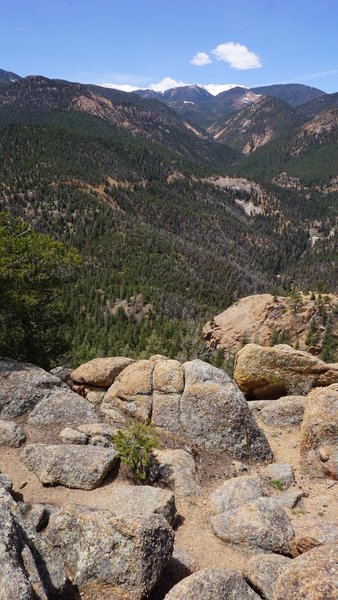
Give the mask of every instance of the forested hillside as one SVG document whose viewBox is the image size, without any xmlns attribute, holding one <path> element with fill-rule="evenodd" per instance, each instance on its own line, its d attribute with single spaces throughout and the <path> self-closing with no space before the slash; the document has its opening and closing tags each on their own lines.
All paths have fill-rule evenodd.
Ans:
<svg viewBox="0 0 338 600">
<path fill-rule="evenodd" d="M 137 357 L 160 353 L 175 357 L 208 356 L 200 335 L 200 326 L 239 297 L 264 291 L 287 293 L 296 285 L 301 288 L 331 290 L 337 289 L 337 205 L 335 192 L 325 193 L 320 189 L 288 188 L 272 180 L 284 164 L 281 160 L 276 169 L 264 166 L 264 155 L 274 160 L 279 153 L 263 155 L 268 145 L 241 159 L 239 153 L 209 139 L 207 134 L 188 127 L 176 113 L 155 101 L 124 99 L 127 95 L 110 89 L 98 99 L 95 86 L 88 88 L 74 84 L 30 78 L 4 87 L 0 96 L 0 200 L 2 209 L 29 220 L 35 228 L 78 248 L 83 260 L 77 276 L 66 289 L 66 302 L 75 320 L 75 331 L 64 328 L 72 344 L 71 363 L 95 356 L 121 354 Z M 252 181 L 241 187 L 233 179 L 225 187 L 215 185 L 215 178 L 230 171 L 261 180 L 259 194 Z M 303 154 L 309 160 L 311 153 L 306 147 Z M 255 163 L 248 162 L 262 154 L 263 158 Z"/>
</svg>

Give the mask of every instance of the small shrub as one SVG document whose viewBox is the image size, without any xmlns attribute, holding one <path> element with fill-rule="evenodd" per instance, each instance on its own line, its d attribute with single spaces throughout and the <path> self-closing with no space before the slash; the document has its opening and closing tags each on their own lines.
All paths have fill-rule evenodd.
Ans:
<svg viewBox="0 0 338 600">
<path fill-rule="evenodd" d="M 124 430 L 119 430 L 113 438 L 113 442 L 122 462 L 130 467 L 136 479 L 144 481 L 147 477 L 150 464 L 152 451 L 159 441 L 158 437 L 152 426 L 141 423 L 137 423 Z"/>
<path fill-rule="evenodd" d="M 269 480 L 268 482 L 270 486 L 277 490 L 282 491 L 284 490 L 284 483 L 280 480 Z"/>
</svg>

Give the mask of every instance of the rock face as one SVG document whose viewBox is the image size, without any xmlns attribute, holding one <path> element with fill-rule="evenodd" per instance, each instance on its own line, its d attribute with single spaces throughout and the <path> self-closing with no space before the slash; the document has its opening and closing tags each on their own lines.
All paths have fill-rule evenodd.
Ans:
<svg viewBox="0 0 338 600">
<path fill-rule="evenodd" d="M 291 559 L 281 555 L 259 553 L 250 558 L 246 565 L 243 573 L 244 577 L 266 600 L 272 600 L 273 598 L 274 586 L 276 581 L 286 567 L 291 561 Z"/>
<path fill-rule="evenodd" d="M 262 400 L 250 401 L 248 404 L 255 417 L 259 419 L 264 423 L 268 425 L 278 426 L 291 425 L 299 425 L 302 421 L 304 413 L 304 396 L 287 396 L 274 400 Z"/>
<path fill-rule="evenodd" d="M 67 505 L 51 515 L 47 535 L 49 540 L 60 549 L 74 584 L 80 586 L 93 582 L 126 591 L 133 600 L 140 600 L 149 593 L 157 581 L 164 566 L 172 554 L 174 533 L 166 521 L 162 516 L 153 516 L 143 519 L 119 519 L 107 510 L 92 509 L 88 507 Z"/>
<path fill-rule="evenodd" d="M 325 388 L 319 388 L 312 391 L 305 400 L 305 411 L 301 431 L 301 443 L 300 447 L 301 465 L 303 474 L 315 477 L 330 477 L 337 480 L 338 474 L 336 444 L 338 433 L 338 383 Z"/>
<path fill-rule="evenodd" d="M 4 419 L 9 419 L 14 418 L 32 410 L 37 403 L 52 389 L 60 387 L 67 390 L 67 386 L 57 377 L 32 364 L 26 363 L 22 363 L 8 359 L 0 359 L 0 417 Z"/>
<path fill-rule="evenodd" d="M 32 600 L 36 598 L 43 600 L 54 597 L 74 597 L 66 594 L 69 589 L 63 563 L 60 559 L 56 550 L 49 544 L 47 540 L 38 534 L 36 528 L 37 522 L 41 528 L 41 520 L 37 521 L 37 515 L 39 511 L 35 511 L 35 517 L 31 520 L 32 512 L 26 504 L 20 502 L 20 507 L 15 503 L 11 495 L 3 489 L 0 490 L 0 600 Z"/>
<path fill-rule="evenodd" d="M 79 367 L 72 371 L 71 375 L 71 379 L 78 384 L 83 384 L 98 387 L 108 388 L 113 384 L 116 378 L 122 370 L 133 362 L 132 359 L 124 357 L 108 357 L 106 358 L 96 358 L 79 366 Z"/>
<path fill-rule="evenodd" d="M 182 498 L 183 497 L 199 496 L 201 492 L 200 487 L 197 481 L 196 467 L 194 459 L 190 453 L 181 449 L 157 450 L 153 452 L 156 464 L 157 475 L 156 479 L 159 483 L 163 483 L 171 489 L 174 490 L 175 496 Z"/>
<path fill-rule="evenodd" d="M 328 544 L 313 549 L 298 557 L 292 560 L 282 572 L 275 585 L 273 600 L 327 600 L 337 598 L 338 594 L 337 575 L 337 544 Z"/>
<path fill-rule="evenodd" d="M 99 420 L 92 404 L 77 394 L 67 388 L 64 390 L 55 390 L 49 393 L 42 398 L 31 413 L 28 419 L 29 424 L 40 427 L 44 427 L 50 425 L 76 425 L 84 423 L 92 423 Z"/>
<path fill-rule="evenodd" d="M 338 365 L 330 365 L 305 352 L 296 350 L 285 344 L 277 345 L 273 347 L 264 347 L 253 344 L 249 344 L 240 350 L 237 356 L 234 375 L 235 380 L 242 391 L 252 397 L 259 399 L 279 397 L 291 393 L 305 395 L 314 387 L 325 386 L 338 382 Z"/>
<path fill-rule="evenodd" d="M 242 394 L 229 376 L 222 371 L 200 360 L 193 360 L 182 365 L 178 362 L 155 356 L 153 359 L 138 361 L 124 369 L 105 395 L 102 409 L 108 415 L 112 409 L 144 421 L 151 420 L 154 425 L 210 449 L 227 451 L 237 458 L 255 460 L 266 460 L 271 458 L 272 454 L 267 440 L 258 427 L 248 408 L 247 404 Z"/>
<path fill-rule="evenodd" d="M 313 548 L 329 543 L 338 542 L 338 521 L 334 522 L 326 522 L 309 525 L 297 529 L 296 544 L 297 549 L 300 554 L 307 552 Z"/>
<path fill-rule="evenodd" d="M 5 420 L 0 420 L 0 445 L 7 445 L 13 447 L 20 447 L 21 443 L 25 441 L 26 437 L 24 430 L 14 422 Z"/>
<path fill-rule="evenodd" d="M 170 491 L 150 486 L 145 486 L 118 485 L 113 488 L 108 500 L 105 499 L 105 506 L 109 505 L 109 510 L 117 517 L 122 519 L 133 518 L 145 519 L 153 515 L 160 515 L 164 517 L 172 527 L 174 525 L 176 517 L 176 511 L 174 495 Z M 99 497 L 97 501 L 90 501 L 90 506 L 94 508 L 101 508 Z"/>
<path fill-rule="evenodd" d="M 200 570 L 186 578 L 173 587 L 171 591 L 165 596 L 165 600 L 246 600 L 259 600 L 259 596 L 252 590 L 241 575 L 237 572 L 229 569 L 211 568 Z"/>
<path fill-rule="evenodd" d="M 237 544 L 245 544 L 249 546 L 258 547 L 268 551 L 284 554 L 291 554 L 291 542 L 294 537 L 294 532 L 289 519 L 285 512 L 273 499 L 267 498 L 259 498 L 237 509 L 222 513 L 211 517 L 211 525 L 215 534 L 226 542 Z"/>
<path fill-rule="evenodd" d="M 314 349 L 318 354 L 322 347 L 324 328 L 319 327 L 322 326 L 321 305 L 325 304 L 325 312 L 331 315 L 338 302 L 337 296 L 331 295 L 319 303 L 309 295 L 302 294 L 295 311 L 295 302 L 291 298 L 285 297 L 274 298 L 271 294 L 260 294 L 242 298 L 219 315 L 215 316 L 213 321 L 207 323 L 203 329 L 204 336 L 210 347 L 224 350 L 226 356 L 235 353 L 243 346 L 244 339 L 248 343 L 254 343 L 264 346 L 271 346 L 274 340 L 284 340 L 286 332 L 292 346 L 298 345 L 301 350 L 307 350 L 309 335 L 311 331 L 311 325 L 315 323 L 318 340 Z"/>
<path fill-rule="evenodd" d="M 211 495 L 211 506 L 212 510 L 215 514 L 222 513 L 239 508 L 241 506 L 265 495 L 261 481 L 257 478 L 248 476 L 240 476 L 225 481 L 223 485 L 217 488 Z"/>
<path fill-rule="evenodd" d="M 70 488 L 78 488 L 86 490 L 90 490 L 95 488 L 102 482 L 105 477 L 114 467 L 118 458 L 118 454 L 115 450 L 95 447 L 90 445 L 83 446 L 69 445 L 61 445 L 29 444 L 24 450 L 22 454 L 22 458 L 25 465 L 29 470 L 33 471 L 42 483 L 55 485 L 60 484 Z"/>
<path fill-rule="evenodd" d="M 33 600 L 33 592 L 27 575 L 23 567 L 21 552 L 24 546 L 23 535 L 20 531 L 9 508 L 7 506 L 0 503 L 0 600 Z"/>
</svg>

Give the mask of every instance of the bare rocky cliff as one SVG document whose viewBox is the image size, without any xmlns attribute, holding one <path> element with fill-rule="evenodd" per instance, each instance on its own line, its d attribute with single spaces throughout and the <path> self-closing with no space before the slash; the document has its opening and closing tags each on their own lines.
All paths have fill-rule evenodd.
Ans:
<svg viewBox="0 0 338 600">
<path fill-rule="evenodd" d="M 306 294 L 296 293 L 289 297 L 275 297 L 270 294 L 253 295 L 241 299 L 204 326 L 203 332 L 209 347 L 224 351 L 226 355 L 234 354 L 247 343 L 254 343 L 264 346 L 270 346 L 280 343 L 287 343 L 294 347 L 317 355 L 326 350 L 329 343 L 331 356 L 323 358 L 329 361 L 337 360 L 334 340 L 338 339 L 338 298 L 334 295 Z"/>
</svg>

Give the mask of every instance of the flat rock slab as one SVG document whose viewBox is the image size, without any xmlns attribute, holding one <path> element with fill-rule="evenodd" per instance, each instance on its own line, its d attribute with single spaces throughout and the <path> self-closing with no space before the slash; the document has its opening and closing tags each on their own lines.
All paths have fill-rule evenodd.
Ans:
<svg viewBox="0 0 338 600">
<path fill-rule="evenodd" d="M 286 567 L 291 561 L 291 559 L 284 556 L 273 554 L 267 554 L 259 553 L 250 558 L 245 567 L 243 574 L 246 580 L 267 600 L 273 600 L 274 587 L 276 581 Z"/>
<path fill-rule="evenodd" d="M 102 358 L 96 358 L 79 366 L 79 367 L 72 371 L 71 378 L 76 383 L 100 387 L 107 388 L 113 384 L 116 378 L 121 372 L 125 368 L 133 362 L 132 359 L 125 357 L 106 357 Z"/>
<path fill-rule="evenodd" d="M 211 517 L 211 525 L 215 534 L 226 542 L 236 544 L 244 544 L 253 547 L 258 547 L 268 551 L 284 554 L 291 554 L 291 542 L 294 537 L 294 531 L 287 515 L 283 509 L 271 498 L 260 498 L 237 509 L 220 514 Z"/>
<path fill-rule="evenodd" d="M 0 416 L 4 419 L 12 419 L 32 410 L 37 403 L 44 397 L 49 390 L 61 387 L 66 390 L 68 389 L 61 379 L 34 365 L 27 363 L 21 363 L 17 361 L 9 359 L 0 359 Z"/>
<path fill-rule="evenodd" d="M 118 457 L 118 453 L 112 448 L 107 449 L 88 445 L 85 446 L 65 445 L 30 444 L 22 452 L 23 461 L 26 467 L 34 473 L 43 484 L 58 485 L 63 485 L 70 488 L 77 488 L 86 490 L 90 490 L 98 487 L 103 480 L 116 464 Z"/>
<path fill-rule="evenodd" d="M 239 508 L 241 506 L 265 495 L 262 483 L 258 478 L 247 476 L 240 476 L 226 480 L 226 481 L 211 494 L 211 508 L 213 513 L 216 514 L 222 513 Z"/>
<path fill-rule="evenodd" d="M 275 585 L 273 600 L 335 600 L 338 596 L 337 571 L 337 543 L 332 543 L 315 548 L 297 557 L 290 562 L 282 572 Z"/>
<path fill-rule="evenodd" d="M 246 582 L 240 573 L 229 569 L 213 568 L 208 568 L 200 570 L 186 578 L 173 587 L 171 591 L 165 596 L 165 600 L 260 600 L 260 598 Z"/>
<path fill-rule="evenodd" d="M 46 395 L 36 406 L 30 415 L 28 420 L 29 424 L 39 427 L 49 425 L 62 425 L 66 426 L 73 425 L 78 425 L 84 423 L 92 423 L 99 420 L 92 404 L 77 394 L 72 392 L 69 390 L 55 390 Z"/>
<path fill-rule="evenodd" d="M 265 400 L 249 401 L 248 405 L 251 411 L 258 418 L 266 424 L 274 426 L 299 425 L 302 421 L 304 413 L 304 396 L 287 396 L 274 400 Z"/>
<path fill-rule="evenodd" d="M 112 491 L 108 498 L 104 498 L 104 506 L 101 505 L 99 498 L 88 503 L 91 507 L 104 508 L 108 506 L 110 511 L 116 516 L 120 518 L 147 518 L 152 515 L 160 515 L 164 517 L 170 525 L 174 524 L 176 517 L 176 511 L 174 494 L 170 491 L 150 486 L 117 485 Z"/>
<path fill-rule="evenodd" d="M 4 420 L 0 420 L 0 446 L 5 445 L 13 447 L 18 447 L 25 441 L 26 437 L 24 430 L 18 425 L 14 421 Z"/>
</svg>

